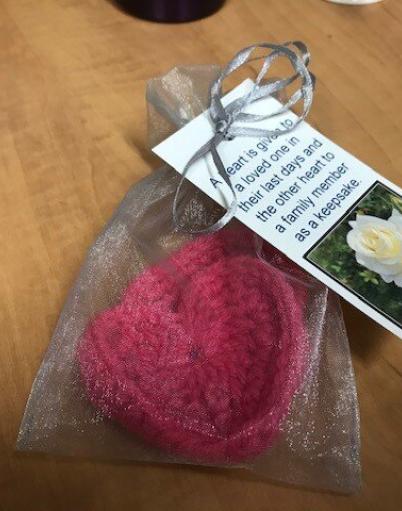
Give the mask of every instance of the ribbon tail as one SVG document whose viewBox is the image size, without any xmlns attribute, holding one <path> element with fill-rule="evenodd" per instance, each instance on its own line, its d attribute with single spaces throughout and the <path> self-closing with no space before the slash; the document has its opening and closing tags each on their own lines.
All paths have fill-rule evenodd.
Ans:
<svg viewBox="0 0 402 511">
<path fill-rule="evenodd" d="M 173 203 L 173 219 L 176 227 L 185 232 L 192 234 L 204 234 L 216 232 L 228 224 L 235 215 L 237 208 L 237 197 L 229 176 L 227 174 L 223 163 L 216 146 L 223 140 L 222 134 L 218 134 L 200 148 L 187 163 L 182 173 L 182 176 L 176 191 Z M 179 219 L 178 210 L 178 206 L 182 187 L 186 178 L 186 174 L 192 165 L 201 158 L 205 157 L 209 153 L 211 153 L 213 161 L 219 175 L 224 181 L 229 188 L 233 196 L 233 199 L 224 215 L 215 223 L 203 229 L 194 229 L 181 223 Z"/>
</svg>

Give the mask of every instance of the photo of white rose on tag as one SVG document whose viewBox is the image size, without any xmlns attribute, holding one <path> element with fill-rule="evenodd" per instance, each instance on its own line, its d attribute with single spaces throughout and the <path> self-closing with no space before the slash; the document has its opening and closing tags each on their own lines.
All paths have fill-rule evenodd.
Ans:
<svg viewBox="0 0 402 511">
<path fill-rule="evenodd" d="M 397 325 L 402 327 L 402 197 L 380 183 L 376 183 L 350 212 L 346 214 L 336 226 L 312 247 L 305 257 L 311 262 L 335 279 L 343 286 L 374 307 Z"/>
</svg>

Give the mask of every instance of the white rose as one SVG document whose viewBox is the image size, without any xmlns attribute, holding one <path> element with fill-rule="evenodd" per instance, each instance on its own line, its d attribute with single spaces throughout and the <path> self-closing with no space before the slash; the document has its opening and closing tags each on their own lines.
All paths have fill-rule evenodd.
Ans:
<svg viewBox="0 0 402 511">
<path fill-rule="evenodd" d="M 402 214 L 393 209 L 392 216 L 385 220 L 373 216 L 365 215 L 357 215 L 356 220 L 349 223 L 352 228 L 347 235 L 347 243 L 355 252 L 355 256 L 358 263 L 379 274 L 386 283 L 393 282 L 398 286 L 402 288 Z"/>
</svg>

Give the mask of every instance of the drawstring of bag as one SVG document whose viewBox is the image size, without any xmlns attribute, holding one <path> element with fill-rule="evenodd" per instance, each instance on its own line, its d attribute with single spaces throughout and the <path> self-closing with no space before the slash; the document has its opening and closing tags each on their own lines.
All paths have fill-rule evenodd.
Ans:
<svg viewBox="0 0 402 511">
<path fill-rule="evenodd" d="M 308 69 L 310 54 L 305 44 L 299 41 L 291 41 L 280 45 L 265 43 L 257 44 L 241 49 L 226 66 L 210 88 L 210 103 L 208 111 L 209 117 L 214 127 L 214 134 L 191 158 L 187 163 L 176 191 L 173 204 L 173 218 L 176 229 L 192 234 L 216 232 L 222 228 L 235 216 L 238 203 L 236 192 L 219 154 L 218 147 L 221 142 L 232 140 L 237 136 L 258 137 L 266 137 L 282 135 L 294 130 L 306 117 L 311 107 L 312 102 L 315 79 Z M 187 225 L 182 224 L 179 219 L 178 206 L 182 187 L 189 169 L 194 163 L 210 153 L 219 175 L 230 189 L 233 198 L 224 215 L 215 223 L 203 229 L 194 229 Z M 224 106 L 222 102 L 223 91 L 222 86 L 225 79 L 232 73 L 247 63 L 258 60 L 263 60 L 262 65 L 251 91 Z M 300 86 L 282 106 L 276 111 L 267 115 L 250 114 L 245 111 L 247 107 L 261 99 L 265 99 L 285 89 L 299 78 L 301 82 Z M 245 126 L 244 124 L 257 122 L 278 116 L 286 112 L 299 101 L 303 101 L 303 109 L 301 114 L 292 126 L 270 130 L 254 127 Z M 268 83 L 261 83 L 274 62 L 281 57 L 287 58 L 293 68 L 294 72 L 290 77 L 278 79 Z M 251 57 L 254 51 L 261 48 L 269 50 L 268 54 L 260 57 Z"/>
</svg>

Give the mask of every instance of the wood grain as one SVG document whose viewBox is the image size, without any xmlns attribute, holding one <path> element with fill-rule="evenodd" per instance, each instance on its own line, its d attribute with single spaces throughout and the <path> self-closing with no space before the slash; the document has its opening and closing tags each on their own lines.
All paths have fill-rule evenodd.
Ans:
<svg viewBox="0 0 402 511">
<path fill-rule="evenodd" d="M 344 308 L 356 372 L 361 409 L 362 453 L 364 485 L 359 495 L 349 497 L 289 488 L 262 481 L 244 473 L 196 468 L 99 462 L 16 454 L 12 450 L 30 387 L 66 296 L 88 247 L 130 185 L 158 164 L 147 149 L 144 92 L 146 81 L 178 64 L 225 62 L 242 46 L 258 41 L 304 40 L 311 48 L 318 85 L 310 121 L 332 139 L 394 181 L 401 185 L 402 149 L 402 2 L 391 0 L 365 7 L 347 7 L 316 0 L 230 0 L 220 12 L 202 21 L 181 25 L 160 25 L 133 19 L 105 0 L 1 0 L 0 5 L 0 263 L 1 304 L 0 437 L 0 507 L 1 511 L 28 510 L 42 511 L 132 509 L 138 511 L 159 509 L 224 511 L 397 510 L 402 509 L 402 402 L 402 343 L 347 304 Z"/>
</svg>

